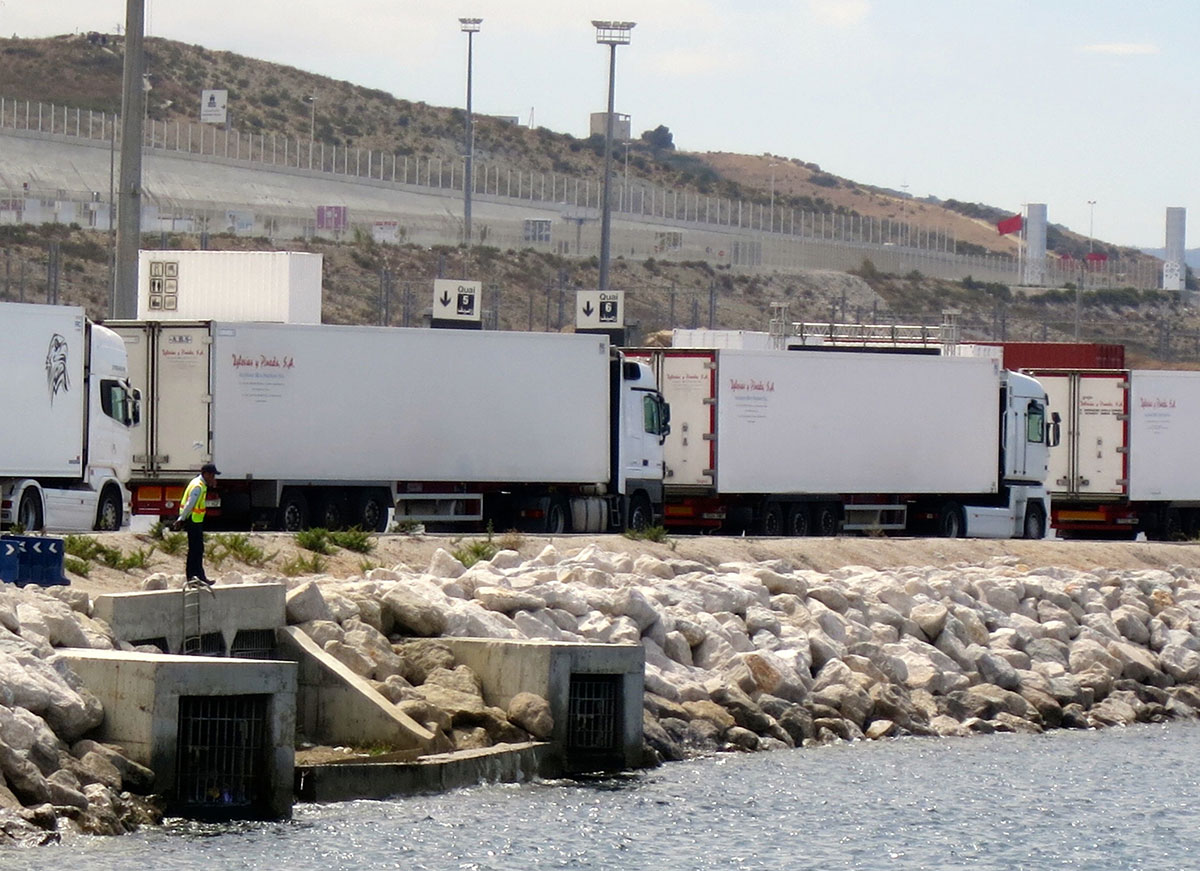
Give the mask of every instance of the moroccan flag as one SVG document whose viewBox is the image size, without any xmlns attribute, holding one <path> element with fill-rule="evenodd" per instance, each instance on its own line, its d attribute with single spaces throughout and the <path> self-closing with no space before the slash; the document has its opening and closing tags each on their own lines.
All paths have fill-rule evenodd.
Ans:
<svg viewBox="0 0 1200 871">
<path fill-rule="evenodd" d="M 1106 262 L 1108 258 L 1107 253 L 1095 252 L 1089 252 L 1086 256 L 1086 260 L 1092 262 Z"/>
<path fill-rule="evenodd" d="M 1020 231 L 1023 225 L 1023 217 L 1019 214 L 999 221 L 996 225 L 1000 235 L 1005 235 Z"/>
</svg>

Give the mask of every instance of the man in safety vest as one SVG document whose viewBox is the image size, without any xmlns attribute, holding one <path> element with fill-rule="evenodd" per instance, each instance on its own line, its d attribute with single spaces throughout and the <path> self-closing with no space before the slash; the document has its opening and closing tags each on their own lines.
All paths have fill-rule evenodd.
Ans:
<svg viewBox="0 0 1200 871">
<path fill-rule="evenodd" d="M 173 529 L 187 528 L 188 548 L 186 562 L 186 578 L 188 583 L 198 583 L 205 586 L 211 586 L 212 582 L 207 579 L 203 565 L 204 546 L 203 527 L 206 511 L 206 498 L 209 487 L 214 486 L 216 477 L 219 473 L 214 463 L 206 463 L 201 467 L 200 474 L 191 480 L 185 489 L 179 517 L 173 524 Z"/>
</svg>

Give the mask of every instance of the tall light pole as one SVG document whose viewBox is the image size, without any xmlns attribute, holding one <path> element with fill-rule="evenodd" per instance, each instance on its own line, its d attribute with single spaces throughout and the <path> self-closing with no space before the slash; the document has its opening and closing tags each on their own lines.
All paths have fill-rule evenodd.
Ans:
<svg viewBox="0 0 1200 871">
<path fill-rule="evenodd" d="M 1095 200 L 1088 200 L 1089 210 L 1089 254 L 1093 253 L 1094 245 L 1094 212 Z M 1092 267 L 1091 262 L 1089 261 L 1087 267 L 1089 271 Z M 1097 283 L 1093 280 L 1091 283 L 1094 285 Z M 1084 274 L 1086 275 L 1086 270 Z"/>
<path fill-rule="evenodd" d="M 142 154 L 145 92 L 142 75 L 144 67 L 144 0 L 126 0 L 126 16 L 122 88 L 121 141 L 117 209 L 117 230 L 115 284 L 113 296 L 112 317 L 132 320 L 137 317 L 137 274 L 139 254 L 142 195 Z"/>
<path fill-rule="evenodd" d="M 629 154 L 631 145 L 631 141 L 627 140 L 624 143 L 624 174 L 622 204 L 622 210 L 627 212 L 631 210 L 632 206 L 631 197 L 629 190 Z"/>
<path fill-rule="evenodd" d="M 774 212 L 775 190 L 775 168 L 778 164 L 773 162 L 769 164 L 771 172 L 770 181 L 770 219 L 771 223 L 770 232 L 774 231 Z"/>
<path fill-rule="evenodd" d="M 308 164 L 309 171 L 313 169 L 313 155 L 315 139 L 315 108 L 317 97 L 314 93 L 305 97 L 305 101 L 311 103 L 310 114 L 310 144 Z"/>
<path fill-rule="evenodd" d="M 630 30 L 635 26 L 635 22 L 625 22 L 593 20 L 592 24 L 596 29 L 596 43 L 610 46 L 609 78 L 606 123 L 605 150 L 599 279 L 599 290 L 607 290 L 610 253 L 612 143 L 613 137 L 616 46 L 629 44 L 631 40 Z"/>
<path fill-rule="evenodd" d="M 480 31 L 481 18 L 460 18 L 460 27 L 468 36 L 467 80 L 466 91 L 466 150 L 464 180 L 464 205 L 463 240 L 465 245 L 469 247 L 472 241 L 471 218 L 471 198 L 473 183 L 473 123 L 472 100 L 473 46 L 473 35 Z"/>
</svg>

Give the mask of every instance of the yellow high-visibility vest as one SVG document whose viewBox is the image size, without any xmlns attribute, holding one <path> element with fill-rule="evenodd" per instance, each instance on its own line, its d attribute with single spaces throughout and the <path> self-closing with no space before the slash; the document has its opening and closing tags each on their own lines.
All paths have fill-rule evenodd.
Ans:
<svg viewBox="0 0 1200 871">
<path fill-rule="evenodd" d="M 193 522 L 200 523 L 204 521 L 206 513 L 206 500 L 207 486 L 202 476 L 197 476 L 189 482 L 183 496 L 183 505 L 187 504 L 194 489 L 199 487 L 199 497 L 191 513 L 191 519 Z"/>
</svg>

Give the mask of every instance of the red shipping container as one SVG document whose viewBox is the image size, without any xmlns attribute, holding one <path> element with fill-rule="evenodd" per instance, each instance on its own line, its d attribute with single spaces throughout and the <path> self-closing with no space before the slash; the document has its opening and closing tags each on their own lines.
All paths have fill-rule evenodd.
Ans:
<svg viewBox="0 0 1200 871">
<path fill-rule="evenodd" d="M 1003 366 L 1009 370 L 1032 369 L 1125 369 L 1124 345 L 1118 344 L 1088 343 L 990 342 L 980 342 L 976 344 L 1003 348 Z"/>
</svg>

